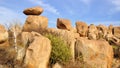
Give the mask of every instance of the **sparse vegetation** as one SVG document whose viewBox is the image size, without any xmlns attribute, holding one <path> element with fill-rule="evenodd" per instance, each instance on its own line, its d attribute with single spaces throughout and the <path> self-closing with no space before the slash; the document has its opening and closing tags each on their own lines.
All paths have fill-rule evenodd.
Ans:
<svg viewBox="0 0 120 68">
<path fill-rule="evenodd" d="M 71 58 L 71 53 L 69 48 L 60 37 L 55 36 L 51 34 L 46 34 L 46 38 L 47 36 L 51 41 L 52 48 L 50 60 L 50 64 L 53 64 L 57 62 L 62 63 L 68 62 Z"/>
</svg>

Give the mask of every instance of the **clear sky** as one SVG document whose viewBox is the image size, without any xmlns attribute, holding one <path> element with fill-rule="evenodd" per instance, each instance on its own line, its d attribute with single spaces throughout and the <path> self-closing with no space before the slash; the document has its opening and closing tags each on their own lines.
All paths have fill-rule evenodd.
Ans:
<svg viewBox="0 0 120 68">
<path fill-rule="evenodd" d="M 19 21 L 23 24 L 24 23 L 27 16 L 23 14 L 23 11 L 24 9 L 36 6 L 40 6 L 44 8 L 44 13 L 43 11 L 42 16 L 44 16 L 48 17 L 49 21 L 49 27 L 56 27 L 56 22 L 57 18 L 65 18 L 71 20 L 73 26 L 74 26 L 76 21 L 83 21 L 87 23 L 87 24 L 91 24 L 92 23 L 97 25 L 100 24 L 108 25 L 111 24 L 116 25 L 120 25 L 120 0 L 0 0 L 0 23 L 3 24 L 8 24 L 14 21 Z"/>
</svg>

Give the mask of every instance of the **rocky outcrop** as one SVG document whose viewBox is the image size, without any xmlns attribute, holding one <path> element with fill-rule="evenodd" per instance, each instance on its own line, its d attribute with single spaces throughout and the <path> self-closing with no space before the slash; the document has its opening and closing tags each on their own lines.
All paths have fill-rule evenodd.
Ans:
<svg viewBox="0 0 120 68">
<path fill-rule="evenodd" d="M 71 30 L 72 27 L 71 22 L 70 20 L 61 18 L 58 18 L 57 21 L 57 28 L 60 29 Z"/>
<path fill-rule="evenodd" d="M 77 33 L 79 33 L 81 37 L 87 37 L 88 25 L 86 23 L 78 21 L 77 23 L 76 21 L 76 25 Z"/>
<path fill-rule="evenodd" d="M 54 68 L 82 68 L 80 67 L 87 68 L 110 68 L 112 67 L 113 55 L 115 59 L 120 59 L 120 26 L 116 27 L 115 27 L 111 25 L 108 27 L 101 25 L 96 26 L 93 24 L 92 24 L 88 26 L 85 22 L 77 21 L 76 23 L 76 27 L 72 27 L 71 22 L 71 21 L 67 19 L 59 18 L 57 20 L 57 28 L 48 28 L 48 18 L 43 16 L 39 16 L 41 13 L 42 15 L 43 9 L 40 7 L 32 7 L 34 8 L 29 8 L 24 10 L 23 13 L 28 16 L 26 20 L 24 26 L 23 24 L 23 29 L 18 25 L 11 27 L 7 31 L 3 25 L 0 25 L 0 68 L 45 68 L 52 67 L 51 58 L 50 60 L 52 46 L 51 41 L 56 44 L 58 45 L 60 44 L 56 43 L 56 40 L 50 40 L 44 36 L 51 34 L 56 37 L 57 36 L 62 39 L 70 50 L 71 50 L 72 57 L 70 56 L 71 61 L 65 64 L 64 65 L 65 62 L 55 60 L 55 64 L 56 63 L 53 67 Z M 61 49 L 60 48 L 59 46 L 57 50 Z M 118 67 L 119 67 L 119 65 L 115 66 Z M 66 50 L 62 49 L 65 51 L 68 51 Z M 52 39 L 54 38 L 53 36 Z M 114 51 L 114 55 L 113 53 Z M 49 67 L 48 65 L 49 63 Z"/>
<path fill-rule="evenodd" d="M 48 18 L 43 16 L 37 16 L 40 15 L 43 11 L 44 10 L 40 7 L 32 7 L 34 8 L 29 8 L 24 10 L 23 12 L 27 15 L 28 15 L 28 16 L 25 23 L 23 27 L 23 31 L 31 32 L 32 31 L 37 31 L 38 32 L 47 28 L 48 26 Z"/>
<path fill-rule="evenodd" d="M 25 59 L 24 58 L 25 62 L 23 63 L 25 63 L 25 67 L 28 68 L 47 68 L 50 56 L 51 50 L 51 43 L 49 39 L 44 37 L 41 35 L 37 33 L 33 33 L 35 32 L 31 33 L 34 35 L 33 40 L 29 45 L 29 47 L 27 49 Z"/>
<path fill-rule="evenodd" d="M 97 27 L 93 24 L 91 24 L 90 26 L 89 24 L 88 31 L 88 38 L 91 39 L 97 39 L 98 33 Z"/>
<path fill-rule="evenodd" d="M 76 57 L 78 57 L 82 55 L 83 59 L 84 63 L 85 61 L 85 66 L 86 64 L 90 65 L 90 68 L 111 68 L 112 64 L 113 56 L 113 49 L 112 48 L 106 41 L 102 40 L 90 40 L 83 38 L 78 38 L 76 42 L 76 48 L 75 46 L 76 52 Z"/>
<path fill-rule="evenodd" d="M 24 14 L 27 15 L 39 15 L 43 12 L 43 8 L 42 8 L 39 6 L 36 7 L 28 8 L 23 11 Z"/>
<path fill-rule="evenodd" d="M 43 16 L 39 16 L 29 15 L 28 18 L 27 18 L 25 23 L 23 27 L 23 31 L 29 31 L 27 32 L 35 31 L 39 32 L 39 31 L 48 27 L 48 19 L 47 18 Z"/>
<path fill-rule="evenodd" d="M 107 34 L 108 28 L 105 26 L 100 24 L 100 25 L 97 26 L 98 32 L 98 37 L 101 38 L 105 38 L 105 37 Z"/>
<path fill-rule="evenodd" d="M 120 39 L 120 27 L 114 27 L 113 30 L 114 37 L 115 36 Z"/>
</svg>

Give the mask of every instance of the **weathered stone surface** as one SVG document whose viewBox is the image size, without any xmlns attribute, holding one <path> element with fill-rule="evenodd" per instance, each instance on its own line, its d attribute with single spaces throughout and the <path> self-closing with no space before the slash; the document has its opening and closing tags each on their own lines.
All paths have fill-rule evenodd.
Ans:
<svg viewBox="0 0 120 68">
<path fill-rule="evenodd" d="M 98 32 L 98 37 L 101 38 L 105 38 L 105 37 L 107 34 L 108 28 L 105 26 L 100 24 L 100 25 L 97 26 Z"/>
<path fill-rule="evenodd" d="M 57 21 L 57 28 L 61 29 L 70 30 L 71 30 L 72 27 L 71 22 L 70 20 L 66 19 L 58 18 Z"/>
<path fill-rule="evenodd" d="M 85 63 L 86 64 L 90 65 L 90 68 L 111 68 L 113 57 L 113 51 L 112 46 L 111 46 L 104 40 L 90 40 L 83 38 L 78 38 L 76 42 L 76 48 L 75 46 L 76 52 L 76 57 L 79 57 L 80 55 L 81 54 L 83 58 L 83 60 Z"/>
<path fill-rule="evenodd" d="M 29 15 L 31 16 L 27 16 L 29 17 L 27 18 L 25 23 L 23 27 L 23 31 L 29 31 L 27 32 L 35 31 L 39 31 L 48 27 L 48 19 L 46 17 L 42 16 L 37 16 Z"/>
<path fill-rule="evenodd" d="M 120 27 L 114 27 L 113 30 L 114 37 L 115 36 L 120 39 Z"/>
<path fill-rule="evenodd" d="M 7 39 L 8 41 L 8 33 L 4 26 L 2 25 L 0 25 L 0 43 L 5 42 Z"/>
<path fill-rule="evenodd" d="M 76 21 L 76 26 L 77 32 L 81 35 L 79 36 L 86 37 L 87 36 L 88 26 L 85 22 L 81 22 L 79 21 L 77 23 Z"/>
<path fill-rule="evenodd" d="M 23 11 L 24 14 L 27 15 L 39 15 L 43 12 L 43 8 L 42 8 L 39 6 L 36 7 L 28 8 Z"/>
<path fill-rule="evenodd" d="M 97 39 L 98 33 L 97 27 L 93 24 L 91 24 L 88 28 L 88 38 L 91 39 Z"/>
<path fill-rule="evenodd" d="M 74 45 L 76 40 L 74 39 L 80 36 L 78 35 L 80 34 L 76 34 L 76 33 L 65 30 L 58 29 L 52 28 L 48 28 L 46 31 L 46 32 L 54 35 L 57 36 L 61 37 L 67 44 L 70 48 L 71 49 L 72 57 L 73 61 L 74 59 Z"/>
<path fill-rule="evenodd" d="M 55 63 L 52 68 L 63 68 L 59 63 Z"/>
<path fill-rule="evenodd" d="M 31 33 L 34 35 L 33 39 L 35 40 L 32 41 L 27 49 L 25 59 L 25 64 L 26 68 L 47 68 L 48 62 L 50 57 L 51 49 L 51 43 L 49 39 L 44 37 L 41 35 L 37 33 L 33 32 Z"/>
<path fill-rule="evenodd" d="M 114 34 L 112 33 L 113 31 L 113 25 L 109 25 L 108 28 L 108 32 L 107 30 L 108 34 Z"/>
<path fill-rule="evenodd" d="M 76 27 L 74 27 L 70 29 L 70 33 L 71 32 L 77 33 L 77 31 Z"/>
<path fill-rule="evenodd" d="M 112 68 L 120 68 L 120 59 L 118 59 L 114 58 Z"/>
<path fill-rule="evenodd" d="M 28 32 L 23 32 L 18 36 L 21 37 L 16 39 L 19 39 L 19 43 L 17 43 L 17 51 L 16 49 L 17 53 L 16 58 L 15 57 L 16 63 L 15 68 L 21 67 L 19 68 L 21 68 L 22 65 L 23 67 L 24 58 L 26 53 L 26 49 L 27 49 L 32 38 L 31 39 L 32 35 L 32 34 Z"/>
</svg>

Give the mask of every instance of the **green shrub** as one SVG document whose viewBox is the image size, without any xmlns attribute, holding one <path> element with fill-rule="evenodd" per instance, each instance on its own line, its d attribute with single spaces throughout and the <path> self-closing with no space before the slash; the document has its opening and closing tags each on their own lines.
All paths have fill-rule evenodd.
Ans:
<svg viewBox="0 0 120 68">
<path fill-rule="evenodd" d="M 70 49 L 60 37 L 55 36 L 51 34 L 46 34 L 46 37 L 50 39 L 51 41 L 52 48 L 50 60 L 50 64 L 53 64 L 57 62 L 62 63 L 68 62 L 71 58 L 71 54 Z"/>
</svg>

